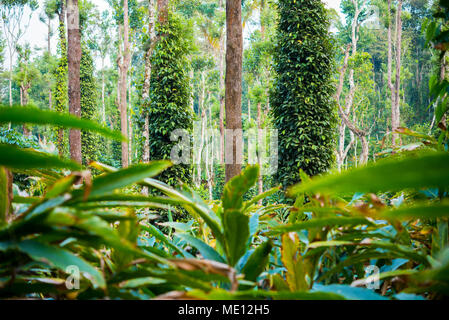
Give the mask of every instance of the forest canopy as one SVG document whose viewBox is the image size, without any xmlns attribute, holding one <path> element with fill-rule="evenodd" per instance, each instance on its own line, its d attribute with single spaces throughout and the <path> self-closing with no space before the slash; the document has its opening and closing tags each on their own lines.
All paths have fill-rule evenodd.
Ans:
<svg viewBox="0 0 449 320">
<path fill-rule="evenodd" d="M 449 102 L 448 97 L 449 1 L 445 0 L 173 0 L 0 0 L 0 285 L 0 299 L 186 299 L 345 300 L 437 300 L 449 297 Z"/>
</svg>

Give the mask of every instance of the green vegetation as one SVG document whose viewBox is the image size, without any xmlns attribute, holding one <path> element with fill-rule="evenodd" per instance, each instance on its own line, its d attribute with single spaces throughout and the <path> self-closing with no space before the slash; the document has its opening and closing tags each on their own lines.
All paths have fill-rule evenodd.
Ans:
<svg viewBox="0 0 449 320">
<path fill-rule="evenodd" d="M 246 37 L 242 57 L 227 55 L 225 48 L 236 44 L 226 39 L 226 2 L 207 0 L 165 2 L 108 0 L 108 9 L 102 13 L 88 0 L 80 1 L 81 45 L 73 47 L 73 32 L 65 34 L 65 1 L 45 1 L 45 24 L 51 41 L 51 20 L 59 15 L 58 54 L 52 57 L 51 48 L 43 55 L 26 44 L 16 47 L 17 60 L 9 72 L 1 72 L 0 135 L 0 299 L 89 300 L 101 299 L 366 300 L 443 300 L 449 297 L 449 102 L 448 98 L 449 2 L 341 0 L 342 20 L 319 0 L 242 1 L 232 14 L 242 17 Z M 241 172 L 228 179 L 224 158 L 233 151 L 224 150 L 229 100 L 233 103 L 242 97 L 242 114 L 232 114 L 232 120 L 242 121 L 244 153 Z M 180 141 L 170 140 L 175 129 L 182 129 L 191 134 L 189 163 L 175 164 L 171 154 Z M 3 13 L 23 24 L 23 17 L 12 14 L 36 3 L 25 1 L 0 4 Z M 274 175 L 266 174 L 277 165 L 263 160 L 273 138 L 278 152 L 278 170 Z M 225 82 L 225 75 L 242 69 L 242 86 Z M 81 130 L 80 155 L 71 150 L 77 142 L 70 134 Z M 370 6 L 376 6 L 380 18 L 370 25 Z M 75 72 L 78 52 L 80 79 L 68 73 L 68 62 Z M 6 52 L 9 39 L 0 33 L 0 52 Z M 266 133 L 278 128 L 277 140 Z M 68 104 L 82 115 L 70 114 Z M 238 38 L 239 26 L 233 25 L 233 32 Z"/>
</svg>

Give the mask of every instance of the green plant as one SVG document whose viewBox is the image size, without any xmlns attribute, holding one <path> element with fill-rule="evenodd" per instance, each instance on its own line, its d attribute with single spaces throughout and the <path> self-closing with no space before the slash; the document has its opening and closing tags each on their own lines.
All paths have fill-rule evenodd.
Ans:
<svg viewBox="0 0 449 320">
<path fill-rule="evenodd" d="M 150 139 L 150 151 L 151 159 L 159 160 L 164 159 L 170 159 L 172 149 L 179 141 L 170 141 L 171 133 L 175 130 L 185 130 L 190 134 L 193 127 L 193 112 L 190 106 L 191 90 L 189 80 L 187 55 L 190 50 L 190 32 L 175 13 L 169 12 L 166 24 L 156 26 L 156 32 L 160 39 L 155 46 L 152 58 L 152 70 L 149 101 L 143 101 L 144 114 L 148 114 L 151 120 L 149 125 Z M 158 179 L 174 186 L 180 181 L 185 183 L 191 180 L 192 169 L 190 164 L 179 164 L 164 172 Z"/>
<path fill-rule="evenodd" d="M 334 69 L 333 57 L 334 53 L 334 46 L 329 33 L 329 25 L 327 13 L 323 3 L 317 0 L 305 0 L 301 1 L 279 0 L 278 5 L 279 16 L 274 61 L 276 74 L 270 99 L 274 128 L 278 129 L 279 141 L 279 168 L 276 174 L 276 178 L 284 187 L 288 187 L 300 181 L 299 170 L 303 170 L 309 175 L 316 175 L 324 172 L 329 169 L 334 160 L 333 150 L 336 122 L 336 106 L 332 96 L 335 89 L 332 80 Z"/>
</svg>

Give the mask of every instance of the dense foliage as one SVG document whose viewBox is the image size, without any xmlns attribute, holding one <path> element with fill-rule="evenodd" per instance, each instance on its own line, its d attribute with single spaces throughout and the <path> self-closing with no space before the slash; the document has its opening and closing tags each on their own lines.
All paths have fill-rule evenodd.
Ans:
<svg viewBox="0 0 449 320">
<path fill-rule="evenodd" d="M 0 73 L 0 208 L 0 299 L 302 299 L 425 300 L 449 298 L 449 136 L 448 99 L 449 2 L 341 0 L 339 15 L 316 0 L 242 0 L 242 18 L 245 29 L 243 60 L 242 111 L 245 150 L 243 171 L 225 183 L 225 167 L 221 160 L 222 130 L 225 126 L 226 16 L 225 1 L 205 0 L 171 1 L 166 22 L 155 1 L 129 0 L 129 35 L 132 55 L 125 91 L 118 85 L 125 53 L 123 0 L 108 0 L 108 9 L 100 13 L 91 1 L 79 0 L 83 43 L 80 69 L 81 119 L 67 113 L 67 56 L 63 1 L 49 0 L 44 4 L 48 47 L 44 54 L 27 44 L 15 46 L 17 59 L 10 71 Z M 197 139 L 189 151 L 195 163 L 175 164 L 170 157 L 176 142 L 170 139 L 174 129 L 184 129 Z M 280 168 L 276 176 L 264 174 L 273 165 L 262 161 L 264 147 L 249 142 L 271 140 L 262 130 L 278 129 Z M 69 160 L 67 134 L 72 129 L 81 130 L 83 164 Z M 22 10 L 27 3 L 36 8 L 34 1 L 0 2 L 0 11 L 23 27 Z M 57 55 L 51 55 L 52 19 L 60 18 Z M 149 120 L 150 162 L 142 158 L 146 116 Z M 121 168 L 122 141 L 129 143 L 130 167 Z M 6 56 L 11 39 L 0 32 L 0 49 Z M 393 129 L 393 108 L 399 100 L 400 127 Z M 122 136 L 120 116 L 126 115 L 129 123 L 128 137 Z M 123 92 L 127 98 L 126 112 L 118 111 Z M 371 5 L 378 9 L 378 20 L 370 20 Z M 148 98 L 142 94 L 142 83 L 150 85 Z M 8 28 L 5 18 L 1 26 Z"/>
<path fill-rule="evenodd" d="M 312 175 L 323 173 L 331 167 L 334 159 L 332 148 L 335 136 L 336 112 L 333 96 L 334 88 L 332 81 L 334 64 L 333 59 L 334 49 L 329 30 L 328 16 L 322 2 L 317 0 L 286 1 L 280 0 L 278 4 L 279 15 L 277 41 L 274 57 L 276 74 L 271 100 L 274 128 L 278 129 L 279 139 L 279 169 L 276 174 L 277 180 L 286 187 L 300 181 L 299 170 L 304 170 L 307 174 Z"/>
<path fill-rule="evenodd" d="M 149 125 L 150 137 L 150 158 L 154 160 L 171 159 L 171 149 L 180 141 L 171 141 L 171 133 L 176 130 L 186 130 L 190 135 L 193 125 L 193 111 L 190 105 L 191 88 L 190 88 L 187 56 L 190 50 L 189 39 L 189 30 L 182 24 L 179 15 L 169 12 L 167 23 L 157 25 L 156 30 L 157 35 L 161 37 L 154 49 L 152 60 L 152 70 L 148 114 L 151 120 Z M 164 172 L 159 179 L 171 185 L 176 185 L 179 181 L 187 182 L 191 179 L 192 169 L 190 164 L 180 164 Z"/>
<path fill-rule="evenodd" d="M 81 117 L 85 119 L 94 120 L 98 118 L 96 110 L 97 100 L 96 94 L 97 96 L 96 84 L 93 73 L 94 69 L 92 56 L 88 47 L 84 44 L 82 47 L 82 51 L 80 67 L 81 105 Z M 87 164 L 98 159 L 99 148 L 99 138 L 94 133 L 82 131 L 82 147 L 83 163 Z"/>
</svg>

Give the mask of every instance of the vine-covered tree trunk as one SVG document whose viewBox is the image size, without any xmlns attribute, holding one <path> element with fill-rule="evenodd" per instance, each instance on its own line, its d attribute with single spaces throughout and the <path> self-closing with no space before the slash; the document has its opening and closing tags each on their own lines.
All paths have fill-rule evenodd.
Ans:
<svg viewBox="0 0 449 320">
<path fill-rule="evenodd" d="M 241 135 L 242 126 L 241 111 L 242 85 L 242 66 L 243 44 L 242 16 L 241 13 L 241 0 L 226 0 L 226 28 L 227 34 L 226 45 L 226 83 L 225 98 L 226 120 L 226 141 L 225 156 L 226 166 L 225 173 L 227 181 L 241 172 L 241 165 L 243 149 Z"/>
<path fill-rule="evenodd" d="M 68 49 L 67 53 L 68 63 L 68 85 L 69 107 L 69 112 L 77 117 L 81 117 L 80 94 L 81 96 L 80 87 L 80 72 L 81 50 L 79 19 L 79 13 L 78 0 L 67 0 L 67 15 L 68 37 Z M 80 163 L 82 162 L 81 145 L 81 131 L 72 129 L 71 128 L 69 138 L 71 159 Z"/>
<path fill-rule="evenodd" d="M 81 115 L 83 119 L 96 120 L 96 88 L 94 74 L 93 75 L 94 70 L 93 59 L 87 46 L 83 42 L 80 69 L 81 108 Z M 98 159 L 99 143 L 98 135 L 88 131 L 82 131 L 81 135 L 82 151 L 83 164 L 87 164 Z"/>
<path fill-rule="evenodd" d="M 66 112 L 67 108 L 67 51 L 66 36 L 65 19 L 66 13 L 65 0 L 60 0 L 58 7 L 58 12 L 59 24 L 58 28 L 59 38 L 58 44 L 60 53 L 57 70 L 55 75 L 56 85 L 54 93 L 55 110 L 59 112 Z M 56 144 L 60 156 L 63 156 L 65 152 L 67 143 L 67 137 L 63 128 L 59 127 L 56 127 Z"/>
<path fill-rule="evenodd" d="M 277 27 L 277 43 L 274 55 L 274 66 L 276 73 L 273 85 L 274 89 L 270 98 L 271 110 L 274 120 L 274 128 L 278 130 L 279 144 L 278 152 L 279 166 L 274 178 L 285 187 L 300 182 L 300 168 L 308 175 L 316 175 L 324 172 L 330 168 L 334 160 L 334 143 L 336 135 L 336 112 L 333 96 L 335 88 L 333 81 L 334 58 L 335 54 L 334 48 L 329 31 L 329 18 L 323 3 L 319 0 L 304 0 L 294 2 L 290 0 L 278 0 L 278 7 L 279 15 Z"/>
</svg>

